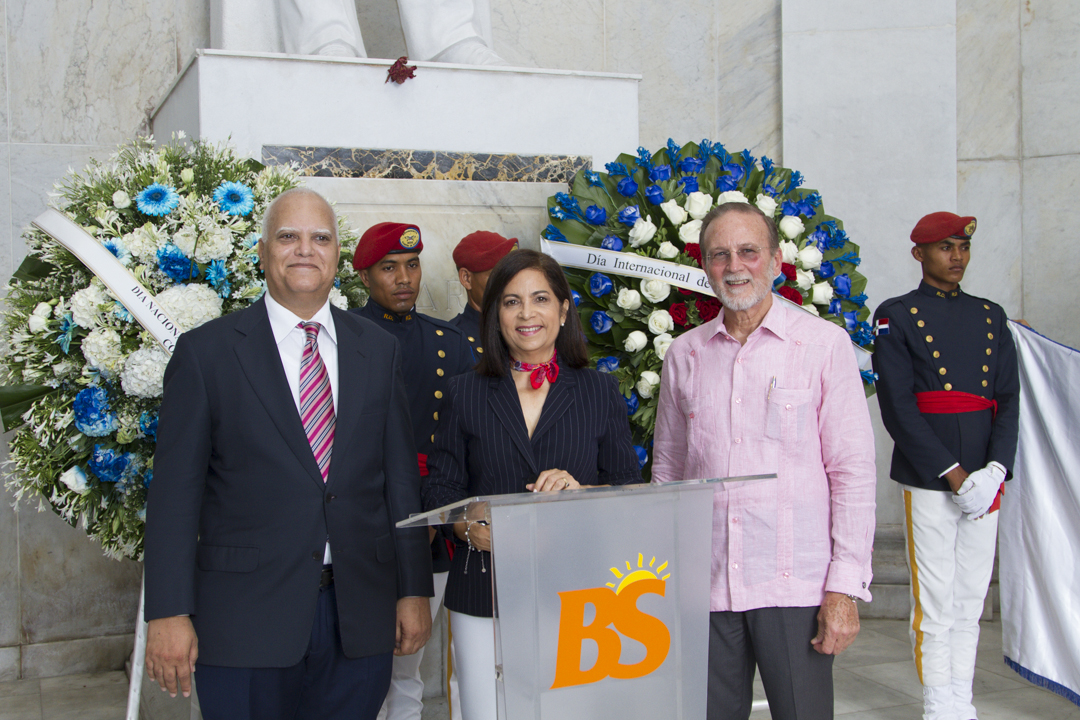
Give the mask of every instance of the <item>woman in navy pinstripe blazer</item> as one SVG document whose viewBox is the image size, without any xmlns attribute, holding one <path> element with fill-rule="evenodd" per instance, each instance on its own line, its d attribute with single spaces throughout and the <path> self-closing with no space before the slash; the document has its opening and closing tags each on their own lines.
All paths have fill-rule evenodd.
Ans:
<svg viewBox="0 0 1080 720">
<path fill-rule="evenodd" d="M 572 312 L 571 293 L 561 267 L 550 257 L 528 249 L 509 253 L 492 270 L 482 303 L 481 329 L 484 354 L 475 372 L 451 380 L 436 435 L 423 493 L 425 509 L 433 509 L 471 496 L 538 491 L 558 491 L 588 485 L 642 482 L 638 460 L 632 444 L 626 404 L 613 378 L 588 368 L 587 349 L 577 314 Z M 486 526 L 472 521 L 454 527 L 459 547 L 453 558 L 445 599 L 450 618 L 464 720 L 495 720 L 495 687 L 490 566 L 490 532 Z"/>
</svg>

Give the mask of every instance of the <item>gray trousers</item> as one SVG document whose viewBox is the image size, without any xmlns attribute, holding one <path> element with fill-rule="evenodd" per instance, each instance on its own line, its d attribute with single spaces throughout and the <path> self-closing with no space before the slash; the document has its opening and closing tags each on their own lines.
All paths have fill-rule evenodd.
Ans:
<svg viewBox="0 0 1080 720">
<path fill-rule="evenodd" d="M 833 720 L 833 686 L 832 669 L 834 656 L 818 654 L 812 647 L 811 640 L 816 635 L 818 607 L 793 607 L 789 608 L 764 608 L 741 612 L 710 612 L 709 670 L 707 720 L 747 720 L 751 711 L 755 665 L 759 670 L 768 700 L 773 720 Z"/>
</svg>

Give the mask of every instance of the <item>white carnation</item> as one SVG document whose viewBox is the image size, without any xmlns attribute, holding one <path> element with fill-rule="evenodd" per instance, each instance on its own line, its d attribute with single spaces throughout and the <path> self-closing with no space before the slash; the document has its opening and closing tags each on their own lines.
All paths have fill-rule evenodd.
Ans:
<svg viewBox="0 0 1080 720">
<path fill-rule="evenodd" d="M 779 229 L 782 234 L 789 239 L 793 239 L 799 236 L 804 231 L 805 227 L 803 221 L 797 216 L 790 215 L 782 217 L 779 223 Z"/>
<path fill-rule="evenodd" d="M 677 227 L 687 220 L 688 214 L 686 210 L 679 205 L 675 199 L 672 199 L 660 204 L 661 209 L 673 225 Z"/>
<path fill-rule="evenodd" d="M 83 340 L 81 345 L 82 353 L 89 365 L 110 375 L 114 375 L 119 372 L 123 358 L 120 342 L 120 336 L 118 332 L 109 327 L 100 327 L 90 332 Z"/>
<path fill-rule="evenodd" d="M 755 201 L 755 205 L 768 217 L 772 218 L 776 211 L 778 204 L 774 198 L 762 192 Z"/>
<path fill-rule="evenodd" d="M 782 262 L 790 264 L 795 264 L 798 256 L 798 246 L 792 242 L 784 240 L 779 243 L 782 254 Z"/>
<path fill-rule="evenodd" d="M 615 303 L 621 308 L 625 310 L 636 310 L 642 305 L 641 297 L 638 291 L 627 288 L 621 288 Z"/>
<path fill-rule="evenodd" d="M 705 216 L 712 207 L 713 204 L 711 195 L 698 191 L 688 194 L 686 202 L 686 210 L 693 219 L 699 220 Z"/>
<path fill-rule="evenodd" d="M 662 280 L 656 279 L 646 279 L 641 281 L 641 294 L 650 301 L 654 303 L 662 301 L 667 298 L 670 292 L 670 285 Z"/>
<path fill-rule="evenodd" d="M 674 322 L 669 312 L 664 309 L 659 309 L 652 312 L 648 317 L 647 324 L 649 331 L 655 335 L 666 333 L 674 329 Z"/>
<path fill-rule="evenodd" d="M 655 235 L 658 227 L 646 218 L 640 217 L 631 229 L 629 235 L 630 245 L 635 248 L 639 247 L 650 241 Z"/>
<path fill-rule="evenodd" d="M 222 300 L 213 289 L 205 285 L 192 283 L 188 285 L 178 285 L 168 288 L 156 297 L 158 303 L 178 326 L 181 332 L 185 332 L 221 315 Z"/>
<path fill-rule="evenodd" d="M 809 245 L 798 252 L 797 258 L 801 267 L 807 270 L 812 270 L 816 269 L 820 266 L 823 259 L 823 255 L 819 249 L 813 245 Z"/>
<path fill-rule="evenodd" d="M 660 376 L 655 372 L 646 370 L 642 372 L 636 386 L 637 391 L 640 397 L 646 399 L 653 397 L 656 389 L 660 382 Z"/>
<path fill-rule="evenodd" d="M 678 248 L 668 241 L 664 241 L 658 248 L 658 257 L 665 259 L 671 259 L 676 257 L 679 253 Z"/>
<path fill-rule="evenodd" d="M 163 391 L 163 378 L 169 357 L 160 347 L 143 347 L 130 354 L 125 362 L 121 376 L 122 389 L 129 395 L 144 398 L 156 398 L 161 396 Z"/>
<path fill-rule="evenodd" d="M 668 333 L 664 333 L 656 336 L 653 340 L 653 347 L 658 357 L 662 362 L 664 359 L 667 351 L 674 339 L 673 336 Z"/>
<path fill-rule="evenodd" d="M 645 333 L 639 330 L 635 330 L 628 335 L 624 342 L 624 351 L 631 353 L 637 352 L 645 348 L 648 343 L 648 338 Z"/>
<path fill-rule="evenodd" d="M 111 306 L 113 301 L 107 296 L 103 285 L 95 278 L 88 287 L 75 292 L 70 300 L 72 319 L 80 326 L 87 329 L 95 328 L 99 323 L 103 312 L 101 306 L 107 303 Z"/>
<path fill-rule="evenodd" d="M 166 244 L 166 240 L 152 223 L 148 223 L 123 236 L 123 241 L 133 256 L 145 264 L 152 264 L 156 262 L 157 251 Z"/>
<path fill-rule="evenodd" d="M 684 224 L 679 230 L 679 238 L 685 243 L 695 243 L 699 242 L 702 221 L 698 218 Z"/>
<path fill-rule="evenodd" d="M 348 310 L 348 301 L 344 294 L 336 287 L 332 287 L 329 294 L 329 302 L 340 310 Z"/>
</svg>

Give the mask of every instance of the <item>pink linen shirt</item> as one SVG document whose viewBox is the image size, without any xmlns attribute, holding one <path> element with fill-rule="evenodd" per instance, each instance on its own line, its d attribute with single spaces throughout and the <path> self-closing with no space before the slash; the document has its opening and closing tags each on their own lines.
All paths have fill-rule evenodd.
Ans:
<svg viewBox="0 0 1080 720">
<path fill-rule="evenodd" d="M 871 555 L 875 524 L 875 451 L 870 419 L 856 360 L 846 331 L 775 298 L 762 323 L 741 346 L 723 326 L 723 315 L 680 336 L 669 348 L 664 361 L 655 433 L 652 483 L 775 473 L 778 478 L 721 485 L 714 494 L 711 611 L 743 611 L 763 607 L 807 607 L 820 605 L 827 590 L 870 600 Z"/>
</svg>

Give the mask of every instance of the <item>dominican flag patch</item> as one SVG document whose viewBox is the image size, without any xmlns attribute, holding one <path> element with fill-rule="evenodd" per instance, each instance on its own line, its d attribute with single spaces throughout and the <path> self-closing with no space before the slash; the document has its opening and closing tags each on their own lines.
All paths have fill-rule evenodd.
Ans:
<svg viewBox="0 0 1080 720">
<path fill-rule="evenodd" d="M 874 331 L 875 336 L 879 336 L 889 334 L 889 318 L 880 318 L 875 322 Z"/>
</svg>

